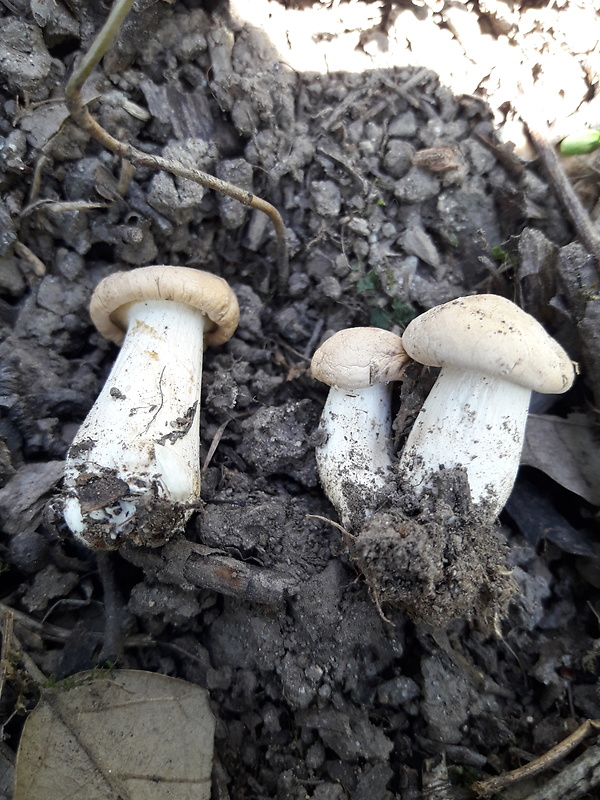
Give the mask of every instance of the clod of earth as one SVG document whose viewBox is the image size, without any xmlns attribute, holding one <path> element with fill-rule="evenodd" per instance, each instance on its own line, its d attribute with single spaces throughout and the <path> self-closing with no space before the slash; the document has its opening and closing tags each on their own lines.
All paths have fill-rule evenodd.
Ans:
<svg viewBox="0 0 600 800">
<path fill-rule="evenodd" d="M 60 502 L 65 522 L 76 537 L 91 548 L 114 549 L 127 541 L 138 545 L 159 546 L 183 528 L 200 497 L 199 434 L 199 413 L 203 351 L 206 344 L 216 345 L 228 341 L 237 327 L 239 312 L 237 299 L 227 283 L 221 278 L 205 272 L 183 267 L 155 266 L 110 275 L 95 289 L 90 308 L 91 319 L 103 336 L 123 346 L 104 387 L 74 439 L 67 456 L 64 489 Z"/>
<path fill-rule="evenodd" d="M 409 360 L 404 350 L 400 337 L 388 331 L 371 327 L 359 327 L 340 331 L 327 340 L 314 354 L 311 365 L 313 377 L 331 386 L 319 425 L 324 439 L 316 448 L 317 467 L 324 491 L 336 509 L 344 526 L 349 530 L 361 525 L 375 507 L 377 494 L 383 489 L 389 479 L 392 464 L 390 451 L 391 433 L 391 382 L 400 379 Z"/>
<path fill-rule="evenodd" d="M 463 468 L 439 470 L 431 479 L 431 491 L 418 495 L 409 489 L 394 491 L 391 482 L 386 504 L 369 518 L 351 542 L 351 552 L 365 578 L 378 605 L 386 603 L 403 609 L 414 621 L 435 629 L 443 627 L 458 618 L 476 618 L 483 629 L 491 632 L 497 629 L 497 621 L 506 615 L 508 604 L 516 588 L 506 561 L 507 542 L 482 508 L 472 503 L 469 494 L 467 475 Z"/>
<path fill-rule="evenodd" d="M 461 467 L 466 471 L 472 503 L 484 509 L 491 520 L 501 511 L 512 489 L 519 465 L 531 392 L 559 394 L 571 388 L 575 374 L 574 364 L 563 349 L 536 320 L 507 299 L 493 295 L 475 295 L 457 299 L 432 309 L 411 322 L 404 333 L 402 340 L 407 353 L 417 362 L 442 369 L 410 433 L 400 459 L 399 467 L 401 484 L 419 494 L 430 490 L 433 478 L 441 468 Z"/>
</svg>

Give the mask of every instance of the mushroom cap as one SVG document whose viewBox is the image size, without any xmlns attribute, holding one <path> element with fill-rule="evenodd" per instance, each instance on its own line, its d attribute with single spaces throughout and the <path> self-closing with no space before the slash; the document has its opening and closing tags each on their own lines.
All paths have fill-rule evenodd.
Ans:
<svg viewBox="0 0 600 800">
<path fill-rule="evenodd" d="M 459 298 L 431 309 L 410 322 L 401 338 L 407 353 L 417 362 L 432 366 L 452 366 L 484 373 L 542 393 L 563 393 L 572 385 L 575 374 L 574 364 L 560 345 L 550 337 L 538 321 L 505 298 L 490 293 Z"/>
<path fill-rule="evenodd" d="M 333 387 L 343 389 L 363 389 L 376 384 L 400 379 L 409 360 L 403 347 L 401 338 L 391 332 L 373 327 L 356 327 L 339 331 L 326 340 L 314 354 L 311 364 L 311 371 L 314 378 Z"/>
<path fill-rule="evenodd" d="M 222 344 L 230 339 L 238 325 L 239 309 L 237 298 L 225 280 L 208 272 L 185 267 L 160 265 L 140 268 L 125 272 L 117 272 L 103 279 L 95 289 L 90 305 L 91 318 L 98 331 L 106 338 L 120 345 L 124 338 L 127 327 L 124 311 L 125 307 L 133 303 L 154 300 L 168 300 L 186 304 L 202 312 L 207 318 L 205 329 L 205 343 L 209 345 Z"/>
</svg>

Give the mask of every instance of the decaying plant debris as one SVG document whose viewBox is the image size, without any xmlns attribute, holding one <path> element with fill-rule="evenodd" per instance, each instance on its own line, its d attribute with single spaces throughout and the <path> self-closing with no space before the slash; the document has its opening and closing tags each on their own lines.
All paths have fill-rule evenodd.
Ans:
<svg viewBox="0 0 600 800">
<path fill-rule="evenodd" d="M 323 519 L 335 517 L 318 484 L 314 456 L 315 432 L 327 391 L 308 376 L 310 356 L 325 337 L 344 327 L 374 324 L 400 329 L 415 313 L 460 295 L 489 291 L 508 296 L 541 321 L 582 366 L 577 388 L 552 408 L 552 415 L 583 414 L 594 435 L 600 383 L 597 265 L 578 243 L 542 169 L 520 163 L 495 141 L 485 97 L 455 97 L 434 72 L 420 67 L 327 74 L 296 73 L 283 63 L 259 29 L 231 17 L 222 3 L 209 12 L 192 1 L 141 3 L 83 92 L 92 114 L 111 134 L 151 155 L 177 159 L 264 197 L 282 212 L 292 263 L 287 291 L 274 298 L 276 241 L 266 216 L 171 174 L 128 167 L 69 121 L 63 99 L 67 75 L 106 19 L 101 4 L 55 5 L 11 2 L 0 7 L 0 304 L 0 489 L 2 602 L 13 608 L 20 642 L 44 673 L 64 677 L 117 654 L 121 666 L 174 675 L 208 688 L 217 721 L 218 798 L 414 799 L 435 783 L 452 799 L 472 796 L 469 785 L 547 751 L 586 718 L 599 719 L 596 509 L 570 472 L 567 491 L 533 468 L 522 474 L 501 525 L 488 535 L 505 538 L 512 575 L 498 574 L 493 590 L 509 610 L 490 635 L 489 617 L 455 621 L 444 631 L 415 624 L 360 577 L 343 534 Z M 202 404 L 202 511 L 188 524 L 187 543 L 172 542 L 162 551 L 126 548 L 98 570 L 92 556 L 42 521 L 43 508 L 60 480 L 66 450 L 107 376 L 116 352 L 93 331 L 86 310 L 93 288 L 107 273 L 153 263 L 193 265 L 224 277 L 236 290 L 242 311 L 238 333 L 226 346 L 206 354 Z M 396 394 L 396 433 L 400 447 L 434 375 L 416 368 Z M 27 709 L 33 701 L 8 674 L 2 699 L 8 757 L 18 743 L 22 718 L 11 716 L 17 700 Z M 494 37 L 508 37 L 499 3 L 480 3 Z M 433 627 L 445 619 L 434 602 L 429 605 Z M 580 484 L 598 481 L 587 462 Z M 418 23 L 420 12 L 398 7 L 397 11 Z M 470 521 L 460 548 L 467 548 L 473 532 Z M 384 506 L 377 513 L 382 525 L 392 512 Z M 467 561 L 457 563 L 468 583 Z"/>
</svg>

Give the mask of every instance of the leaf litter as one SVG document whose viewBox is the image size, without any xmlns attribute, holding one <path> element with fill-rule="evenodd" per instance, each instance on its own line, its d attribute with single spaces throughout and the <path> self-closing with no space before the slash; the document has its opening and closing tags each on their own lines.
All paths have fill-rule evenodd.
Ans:
<svg viewBox="0 0 600 800">
<path fill-rule="evenodd" d="M 100 676 L 88 673 L 76 674 L 55 688 L 44 689 L 39 703 L 29 716 L 24 728 L 17 757 L 14 800 L 158 800 L 167 796 L 176 800 L 210 800 L 213 743 L 215 722 L 209 705 L 208 693 L 198 686 L 167 676 L 138 670 L 112 670 Z"/>
</svg>

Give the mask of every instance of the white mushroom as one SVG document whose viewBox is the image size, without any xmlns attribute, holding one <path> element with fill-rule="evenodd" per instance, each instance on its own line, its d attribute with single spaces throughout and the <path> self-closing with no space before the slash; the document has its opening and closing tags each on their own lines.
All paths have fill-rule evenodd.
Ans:
<svg viewBox="0 0 600 800">
<path fill-rule="evenodd" d="M 400 472 L 403 482 L 419 493 L 429 488 L 432 476 L 441 468 L 463 467 L 466 471 L 473 501 L 477 505 L 485 503 L 490 515 L 496 516 L 503 507 L 511 491 L 519 465 L 531 392 L 562 393 L 569 389 L 574 379 L 574 366 L 566 353 L 536 320 L 507 299 L 493 295 L 475 295 L 457 299 L 428 311 L 411 322 L 403 334 L 403 343 L 407 353 L 417 362 L 442 369 L 410 433 L 400 459 Z"/>
<path fill-rule="evenodd" d="M 122 346 L 112 370 L 91 411 L 77 433 L 67 455 L 62 507 L 64 519 L 71 531 L 88 546 L 103 549 L 116 548 L 126 541 L 152 546 L 161 544 L 185 525 L 200 495 L 199 411 L 204 344 L 221 344 L 229 339 L 237 326 L 239 311 L 236 297 L 224 279 L 205 272 L 183 267 L 155 266 L 110 275 L 97 286 L 90 305 L 91 319 L 103 336 Z"/>
<path fill-rule="evenodd" d="M 331 387 L 320 422 L 324 442 L 316 447 L 316 460 L 321 483 L 325 492 L 337 511 L 344 526 L 351 531 L 372 512 L 374 495 L 385 486 L 391 467 L 391 388 L 388 382 L 399 380 L 409 359 L 405 354 L 400 337 L 379 328 L 364 327 L 342 330 L 332 336 L 314 354 L 311 366 L 313 376 Z"/>
</svg>

